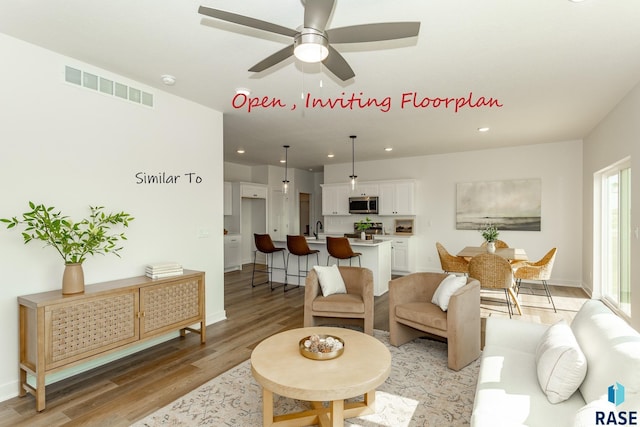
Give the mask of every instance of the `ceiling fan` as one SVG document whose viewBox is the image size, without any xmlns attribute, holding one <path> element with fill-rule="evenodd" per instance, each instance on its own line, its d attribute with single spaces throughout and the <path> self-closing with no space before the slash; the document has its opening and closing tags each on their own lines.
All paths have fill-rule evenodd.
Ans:
<svg viewBox="0 0 640 427">
<path fill-rule="evenodd" d="M 248 70 L 252 72 L 259 72 L 277 64 L 293 55 L 305 62 L 321 62 L 335 75 L 344 81 L 354 77 L 355 73 L 340 53 L 333 48 L 331 44 L 369 42 L 399 39 L 417 36 L 419 32 L 420 22 L 391 22 L 356 25 L 329 29 L 325 28 L 335 5 L 335 0 L 305 0 L 304 22 L 301 30 L 290 29 L 279 25 L 249 17 L 203 6 L 199 6 L 199 13 L 210 17 L 274 33 L 292 37 L 293 43 L 259 62 Z"/>
</svg>

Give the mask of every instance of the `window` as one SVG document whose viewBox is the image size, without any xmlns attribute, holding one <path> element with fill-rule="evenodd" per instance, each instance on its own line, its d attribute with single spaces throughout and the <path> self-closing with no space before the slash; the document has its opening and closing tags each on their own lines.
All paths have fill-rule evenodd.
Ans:
<svg viewBox="0 0 640 427">
<path fill-rule="evenodd" d="M 600 281 L 600 291 L 603 299 L 630 317 L 631 313 L 630 304 L 630 251 L 631 229 L 630 219 L 631 209 L 631 175 L 630 160 L 626 159 L 606 169 L 598 174 L 600 179 L 600 222 L 599 226 L 600 240 L 599 257 Z"/>
</svg>

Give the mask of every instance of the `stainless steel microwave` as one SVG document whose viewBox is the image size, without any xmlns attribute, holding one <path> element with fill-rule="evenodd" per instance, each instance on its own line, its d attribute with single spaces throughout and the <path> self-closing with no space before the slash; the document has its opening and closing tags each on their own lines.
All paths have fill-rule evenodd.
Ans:
<svg viewBox="0 0 640 427">
<path fill-rule="evenodd" d="M 349 213 L 356 214 L 378 214 L 378 197 L 349 197 Z"/>
</svg>

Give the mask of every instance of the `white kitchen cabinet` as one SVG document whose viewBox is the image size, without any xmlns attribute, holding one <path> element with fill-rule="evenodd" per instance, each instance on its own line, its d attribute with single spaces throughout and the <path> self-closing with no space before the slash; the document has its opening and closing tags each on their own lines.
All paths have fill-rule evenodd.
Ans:
<svg viewBox="0 0 640 427">
<path fill-rule="evenodd" d="M 397 271 L 409 272 L 409 256 L 408 239 L 393 239 L 392 244 L 392 270 Z"/>
<path fill-rule="evenodd" d="M 252 184 L 240 183 L 240 194 L 242 198 L 267 199 L 267 186 L 259 184 Z"/>
<path fill-rule="evenodd" d="M 358 184 L 355 190 L 350 193 L 351 196 L 379 196 L 379 185 L 370 183 L 364 183 L 362 184 Z"/>
<path fill-rule="evenodd" d="M 412 246 L 413 240 L 411 236 L 404 237 L 384 235 L 386 236 L 376 236 L 376 239 L 385 240 L 391 240 L 391 269 L 394 274 L 406 274 L 414 271 L 414 265 L 412 256 L 414 252 Z"/>
<path fill-rule="evenodd" d="M 223 209 L 224 215 L 233 215 L 233 191 L 232 187 L 233 187 L 231 182 L 224 182 L 224 192 Z"/>
<path fill-rule="evenodd" d="M 379 215 L 415 215 L 415 181 L 396 181 L 394 182 L 379 183 Z"/>
<path fill-rule="evenodd" d="M 241 253 L 241 235 L 237 234 L 224 235 L 224 271 L 242 270 Z"/>
<path fill-rule="evenodd" d="M 351 189 L 349 184 L 326 184 L 322 186 L 322 215 L 326 216 L 337 215 L 349 215 L 349 198 L 351 194 Z"/>
</svg>

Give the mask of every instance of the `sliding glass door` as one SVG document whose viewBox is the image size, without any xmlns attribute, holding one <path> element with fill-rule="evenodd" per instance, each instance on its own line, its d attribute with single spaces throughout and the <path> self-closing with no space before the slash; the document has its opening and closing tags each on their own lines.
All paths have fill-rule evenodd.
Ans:
<svg viewBox="0 0 640 427">
<path fill-rule="evenodd" d="M 627 315 L 631 317 L 630 306 L 630 250 L 631 228 L 630 220 L 631 206 L 631 174 L 630 161 L 626 160 L 612 166 L 601 172 L 601 222 L 600 227 L 601 237 L 600 259 L 601 277 L 601 290 L 603 298 L 618 308 Z"/>
</svg>

